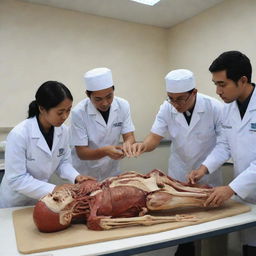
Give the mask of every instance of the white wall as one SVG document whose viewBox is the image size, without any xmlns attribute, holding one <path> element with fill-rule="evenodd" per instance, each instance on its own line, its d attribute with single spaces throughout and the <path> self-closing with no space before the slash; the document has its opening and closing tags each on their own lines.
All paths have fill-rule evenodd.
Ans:
<svg viewBox="0 0 256 256">
<path fill-rule="evenodd" d="M 160 104 L 165 97 L 163 77 L 166 71 L 167 63 L 167 34 L 165 29 L 150 26 L 142 25 L 89 15 L 82 13 L 14 0 L 0 0 L 0 84 L 1 88 L 0 99 L 0 127 L 12 127 L 25 118 L 29 102 L 33 100 L 36 89 L 46 80 L 57 80 L 67 85 L 73 93 L 75 104 L 85 96 L 84 91 L 83 74 L 91 68 L 106 66 L 112 69 L 114 81 L 116 88 L 116 95 L 126 98 L 131 104 L 133 118 L 136 126 L 137 138 L 142 139 L 148 133 Z"/>
<path fill-rule="evenodd" d="M 0 140 L 3 138 L 1 134 L 1 127 L 12 126 L 24 119 L 26 114 L 28 103 L 33 99 L 36 88 L 43 82 L 50 79 L 56 79 L 66 84 L 71 90 L 75 98 L 75 104 L 83 98 L 83 85 L 82 76 L 85 71 L 98 66 L 107 66 L 112 69 L 118 95 L 122 96 L 130 101 L 138 138 L 142 139 L 148 132 L 161 102 L 165 98 L 163 78 L 167 71 L 177 68 L 187 68 L 193 70 L 196 76 L 199 91 L 217 97 L 208 68 L 212 61 L 222 52 L 228 50 L 239 50 L 247 54 L 251 60 L 254 70 L 256 66 L 256 53 L 255 49 L 256 29 L 256 0 L 228 0 L 168 30 L 93 16 L 75 12 L 11 0 L 0 0 Z M 169 152 L 169 146 L 163 146 L 151 153 L 147 153 L 136 159 L 124 159 L 121 164 L 122 170 L 139 170 L 143 173 L 155 168 L 166 171 Z M 207 255 L 213 255 L 209 251 Z"/>
<path fill-rule="evenodd" d="M 254 69 L 256 56 L 255 46 L 256 32 L 256 0 L 227 0 L 216 6 L 170 29 L 164 29 L 99 17 L 71 11 L 33 4 L 16 0 L 0 0 L 0 133 L 0 140 L 5 139 L 6 133 L 1 134 L 1 130 L 6 131 L 3 127 L 13 126 L 25 118 L 28 104 L 33 99 L 35 91 L 42 82 L 51 79 L 56 79 L 66 84 L 71 90 L 75 98 L 74 105 L 84 97 L 84 88 L 82 76 L 85 71 L 98 66 L 107 66 L 112 69 L 116 87 L 116 94 L 130 100 L 133 117 L 136 127 L 137 138 L 141 140 L 148 133 L 159 106 L 165 97 L 163 76 L 170 70 L 177 68 L 188 68 L 194 71 L 197 79 L 197 84 L 200 91 L 218 98 L 208 70 L 210 63 L 222 52 L 228 50 L 239 50 L 248 55 L 252 62 Z M 137 159 L 124 159 L 121 164 L 123 170 L 139 169 L 144 172 L 149 169 L 156 168 L 167 170 L 167 164 L 169 149 L 166 145 L 152 152 L 148 153 Z"/>
<path fill-rule="evenodd" d="M 256 53 L 255 49 L 256 31 L 256 0 L 227 0 L 172 28 L 168 32 L 168 46 L 169 70 L 182 67 L 190 69 L 195 73 L 199 90 L 202 92 L 218 98 L 215 92 L 215 87 L 211 81 L 211 76 L 208 68 L 214 59 L 224 51 L 233 50 L 238 50 L 246 54 L 250 59 L 255 70 L 256 68 Z"/>
</svg>

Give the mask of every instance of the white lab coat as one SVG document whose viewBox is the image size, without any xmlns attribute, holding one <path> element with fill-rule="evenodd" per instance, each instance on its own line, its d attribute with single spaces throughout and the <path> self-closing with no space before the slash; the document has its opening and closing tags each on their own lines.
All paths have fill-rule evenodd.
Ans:
<svg viewBox="0 0 256 256">
<path fill-rule="evenodd" d="M 171 104 L 166 101 L 162 104 L 152 127 L 151 132 L 163 137 L 165 137 L 167 134 L 171 141 L 171 152 L 169 160 L 168 175 L 180 181 L 185 182 L 186 180 L 186 176 L 190 171 L 199 167 L 214 147 L 216 143 L 216 141 L 221 129 L 221 115 L 223 104 L 215 99 L 205 95 L 197 93 L 196 102 L 189 126 L 183 114 L 178 112 Z M 199 183 L 209 184 L 213 186 L 219 185 L 222 183 L 221 172 L 217 172 L 211 175 L 206 175 Z"/>
<path fill-rule="evenodd" d="M 224 162 L 231 156 L 234 163 L 234 173 L 235 179 L 228 185 L 234 190 L 239 197 L 252 203 L 256 203 L 256 88 L 253 93 L 242 121 L 241 119 L 238 107 L 236 101 L 225 105 L 222 124 L 222 135 L 220 140 L 213 151 L 203 163 L 208 169 L 211 174 Z"/>
<path fill-rule="evenodd" d="M 208 169 L 210 173 L 212 173 L 231 156 L 234 163 L 234 178 L 229 185 L 239 197 L 251 203 L 256 203 L 256 90 L 255 88 L 242 121 L 236 101 L 225 105 L 223 116 L 221 138 L 212 152 L 203 163 Z M 241 240 L 243 244 L 247 244 L 256 247 L 256 228 L 249 228 L 251 229 L 241 231 Z"/>
<path fill-rule="evenodd" d="M 73 109 L 71 114 L 70 137 L 71 146 L 88 146 L 93 149 L 94 149 L 110 145 L 118 145 L 120 141 L 120 135 L 135 131 L 134 130 L 134 126 L 131 117 L 129 103 L 125 100 L 118 97 L 114 97 L 110 110 L 108 122 L 106 123 L 101 114 L 94 106 L 89 98 L 83 100 Z M 80 160 L 76 153 L 75 147 L 72 150 L 72 159 L 73 165 L 81 174 L 93 176 L 99 180 L 102 180 L 108 177 L 118 175 L 120 171 L 118 166 L 119 160 L 114 160 L 108 157 L 104 157 L 98 160 Z"/>
<path fill-rule="evenodd" d="M 75 178 L 79 173 L 72 167 L 71 163 L 69 143 L 67 126 L 63 125 L 59 127 L 54 127 L 54 136 L 52 150 L 50 150 L 45 139 L 40 131 L 36 117 L 25 120 L 16 126 L 8 135 L 5 154 L 5 173 L 0 188 L 0 208 L 29 205 L 33 204 L 40 198 L 53 190 L 55 185 L 48 183 L 48 181 L 52 174 L 56 171 L 61 178 L 74 182 Z"/>
</svg>

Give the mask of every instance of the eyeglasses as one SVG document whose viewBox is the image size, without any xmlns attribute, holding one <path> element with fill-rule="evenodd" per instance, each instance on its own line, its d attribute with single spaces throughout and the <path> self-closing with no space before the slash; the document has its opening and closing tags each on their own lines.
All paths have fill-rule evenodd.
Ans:
<svg viewBox="0 0 256 256">
<path fill-rule="evenodd" d="M 192 94 L 193 93 L 190 93 L 187 98 L 183 99 L 184 98 L 179 98 L 175 100 L 170 98 L 169 96 L 167 99 L 167 101 L 171 104 L 185 105 L 189 99 Z"/>
</svg>

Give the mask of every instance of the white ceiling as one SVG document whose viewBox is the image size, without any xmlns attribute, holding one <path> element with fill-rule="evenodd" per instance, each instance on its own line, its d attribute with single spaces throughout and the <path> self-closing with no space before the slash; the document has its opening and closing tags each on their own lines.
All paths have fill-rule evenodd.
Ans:
<svg viewBox="0 0 256 256">
<path fill-rule="evenodd" d="M 168 28 L 185 20 L 192 17 L 209 8 L 225 0 L 162 0 L 154 6 L 147 6 L 128 0 L 22 0 L 28 2 L 53 6 L 55 7 L 73 10 L 95 15 L 133 22 L 143 24 L 151 25 Z"/>
</svg>

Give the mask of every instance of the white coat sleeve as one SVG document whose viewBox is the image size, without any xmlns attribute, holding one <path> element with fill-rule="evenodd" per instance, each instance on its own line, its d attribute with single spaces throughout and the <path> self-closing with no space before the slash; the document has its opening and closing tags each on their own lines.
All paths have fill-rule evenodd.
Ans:
<svg viewBox="0 0 256 256">
<path fill-rule="evenodd" d="M 36 179 L 27 171 L 26 164 L 26 139 L 20 134 L 12 132 L 8 135 L 5 154 L 5 172 L 6 178 L 10 186 L 13 190 L 31 198 L 38 199 L 45 195 L 49 193 L 54 189 L 55 185 Z"/>
<path fill-rule="evenodd" d="M 77 113 L 73 111 L 71 113 L 71 121 L 69 130 L 70 132 L 70 145 L 73 146 L 88 146 L 88 136 L 86 127 L 83 121 L 82 116 Z"/>
<path fill-rule="evenodd" d="M 168 108 L 166 104 L 164 102 L 160 107 L 160 109 L 156 117 L 151 129 L 151 132 L 160 136 L 165 137 L 168 131 L 168 124 L 166 120 L 166 116 L 168 116 Z"/>
<path fill-rule="evenodd" d="M 225 119 L 225 115 L 221 112 L 216 113 L 217 115 L 216 124 L 216 128 L 217 140 L 216 145 L 212 151 L 207 157 L 205 161 L 202 164 L 206 166 L 208 169 L 209 173 L 213 173 L 215 171 L 221 166 L 228 160 L 229 160 L 231 155 L 230 148 L 227 138 L 226 130 L 223 124 L 223 120 Z"/>
<path fill-rule="evenodd" d="M 71 157 L 71 151 L 69 145 L 69 136 L 67 128 L 63 126 L 64 132 L 65 143 L 64 144 L 65 149 L 65 153 L 60 162 L 58 166 L 56 171 L 59 176 L 63 179 L 66 179 L 73 183 L 74 183 L 75 179 L 79 174 L 74 168 L 71 163 L 72 162 Z"/>
<path fill-rule="evenodd" d="M 256 158 L 255 161 L 252 161 L 247 169 L 246 169 L 235 178 L 229 185 L 233 190 L 238 195 L 243 199 L 248 199 L 254 201 L 255 204 L 256 190 Z"/>
<path fill-rule="evenodd" d="M 126 100 L 125 102 L 126 104 L 124 106 L 124 117 L 122 127 L 121 134 L 125 134 L 131 132 L 133 132 L 135 129 L 134 125 L 132 121 L 130 107 L 129 103 Z"/>
</svg>

